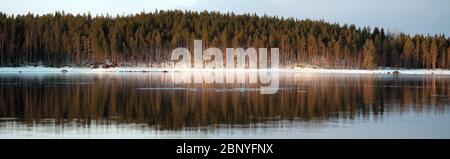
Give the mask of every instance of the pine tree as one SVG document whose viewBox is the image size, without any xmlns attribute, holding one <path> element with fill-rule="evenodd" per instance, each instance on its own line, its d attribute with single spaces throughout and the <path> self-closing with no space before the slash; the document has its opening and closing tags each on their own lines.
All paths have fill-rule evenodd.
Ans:
<svg viewBox="0 0 450 159">
<path fill-rule="evenodd" d="M 403 47 L 402 60 L 403 58 L 403 66 L 407 68 L 410 68 L 411 66 L 411 58 L 413 53 L 414 47 L 414 45 L 411 39 L 409 37 Z"/>
<path fill-rule="evenodd" d="M 415 39 L 415 44 L 413 56 L 413 67 L 416 68 L 420 68 L 421 64 L 421 56 L 422 58 L 421 51 L 421 46 L 420 37 L 416 36 Z"/>
<path fill-rule="evenodd" d="M 421 48 L 422 52 L 422 67 L 425 68 L 430 68 L 428 67 L 429 59 L 428 61 L 429 57 L 429 47 L 428 42 L 427 40 L 423 40 L 421 46 L 422 50 Z"/>
<path fill-rule="evenodd" d="M 450 69 L 450 45 L 447 50 L 447 60 L 446 65 L 447 63 L 447 69 Z"/>
<path fill-rule="evenodd" d="M 363 63 L 363 68 L 368 69 L 375 69 L 376 67 L 376 62 L 375 55 L 376 49 L 374 44 L 372 40 L 368 39 L 365 43 L 363 47 L 364 58 Z"/>
<path fill-rule="evenodd" d="M 438 52 L 437 44 L 435 39 L 433 39 L 431 45 L 429 53 L 430 54 L 429 57 L 430 55 L 431 64 L 431 68 L 434 70 L 436 68 L 436 64 Z"/>
<path fill-rule="evenodd" d="M 314 56 L 316 55 L 318 47 L 316 37 L 311 34 L 308 35 L 307 44 L 307 53 L 308 51 L 307 55 L 306 60 L 311 61 L 312 61 Z"/>
<path fill-rule="evenodd" d="M 332 53 L 334 57 L 333 63 L 334 63 L 333 67 L 336 68 L 340 67 L 340 63 L 342 59 L 341 55 L 342 53 L 342 49 L 339 41 L 337 41 L 333 39 L 331 43 L 332 46 L 331 47 Z"/>
</svg>

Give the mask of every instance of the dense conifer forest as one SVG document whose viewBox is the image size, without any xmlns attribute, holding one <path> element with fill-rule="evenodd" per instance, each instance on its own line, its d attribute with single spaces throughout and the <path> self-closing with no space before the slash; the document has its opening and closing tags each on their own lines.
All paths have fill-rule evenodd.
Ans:
<svg viewBox="0 0 450 159">
<path fill-rule="evenodd" d="M 220 48 L 225 52 L 225 48 L 249 47 L 260 48 L 280 48 L 280 64 L 284 67 L 298 67 L 344 68 L 351 69 L 404 68 L 450 69 L 450 39 L 444 35 L 410 35 L 402 33 L 391 33 L 381 28 L 358 27 L 354 25 L 331 23 L 313 20 L 302 20 L 269 16 L 259 16 L 252 14 L 239 15 L 231 13 L 183 11 L 177 10 L 170 11 L 158 11 L 128 15 L 103 15 L 93 16 L 89 14 L 76 15 L 59 12 L 43 15 L 28 14 L 24 15 L 8 15 L 0 12 L 0 66 L 41 65 L 55 67 L 67 66 L 90 67 L 97 67 L 101 65 L 162 67 L 169 61 L 172 50 L 178 47 L 185 47 L 192 50 L 194 39 L 203 40 L 203 48 L 215 47 Z"/>
</svg>

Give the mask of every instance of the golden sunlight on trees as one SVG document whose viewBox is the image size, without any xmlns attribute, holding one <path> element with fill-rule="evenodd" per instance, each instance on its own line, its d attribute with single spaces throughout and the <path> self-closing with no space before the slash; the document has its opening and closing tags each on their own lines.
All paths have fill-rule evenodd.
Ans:
<svg viewBox="0 0 450 159">
<path fill-rule="evenodd" d="M 0 12 L 0 66 L 43 65 L 56 67 L 65 66 L 97 67 L 101 65 L 163 67 L 170 59 L 170 52 L 177 47 L 186 47 L 192 52 L 193 39 L 202 39 L 205 47 L 217 47 L 223 51 L 228 47 L 280 48 L 280 66 L 285 67 L 309 66 L 327 68 L 350 68 L 348 69 L 385 67 L 422 68 L 432 69 L 439 68 L 450 68 L 450 58 L 448 51 L 450 40 L 443 35 L 417 35 L 411 36 L 403 33 L 395 34 L 386 33 L 382 28 L 357 27 L 353 25 L 330 23 L 312 20 L 299 20 L 291 18 L 282 18 L 249 14 L 238 15 L 230 13 L 185 11 L 174 10 L 170 11 L 159 11 L 122 16 L 112 16 L 108 15 L 92 16 L 88 14 L 76 15 L 59 12 L 43 15 L 8 15 Z"/>
<path fill-rule="evenodd" d="M 363 52 L 364 56 L 363 63 L 363 68 L 368 69 L 375 69 L 376 67 L 375 50 L 375 46 L 372 40 L 368 39 L 364 45 L 364 49 Z"/>
</svg>

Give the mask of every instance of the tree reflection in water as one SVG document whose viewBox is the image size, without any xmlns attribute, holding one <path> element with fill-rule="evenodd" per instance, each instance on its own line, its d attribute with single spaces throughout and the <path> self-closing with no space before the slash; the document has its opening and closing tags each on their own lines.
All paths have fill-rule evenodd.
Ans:
<svg viewBox="0 0 450 159">
<path fill-rule="evenodd" d="M 51 119 L 62 125 L 75 122 L 81 126 L 88 126 L 94 122 L 121 124 L 134 123 L 143 124 L 165 130 L 174 130 L 187 127 L 196 127 L 218 125 L 238 126 L 277 120 L 310 121 L 324 121 L 332 119 L 352 119 L 356 117 L 366 117 L 371 115 L 381 119 L 386 112 L 401 112 L 407 110 L 413 110 L 417 112 L 432 111 L 443 112 L 449 109 L 450 78 L 443 76 L 410 76 L 402 75 L 398 77 L 387 75 L 338 75 L 286 73 L 280 74 L 280 88 L 276 94 L 259 94 L 259 83 L 239 84 L 174 83 L 172 78 L 178 78 L 176 73 L 113 73 L 91 74 L 69 74 L 9 74 L 0 76 L 0 118 L 13 118 L 30 126 L 37 123 L 45 123 L 45 119 Z"/>
</svg>

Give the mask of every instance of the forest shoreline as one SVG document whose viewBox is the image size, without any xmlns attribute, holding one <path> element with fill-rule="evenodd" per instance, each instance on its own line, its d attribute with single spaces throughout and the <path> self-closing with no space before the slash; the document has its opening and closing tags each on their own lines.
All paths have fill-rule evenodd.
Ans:
<svg viewBox="0 0 450 159">
<path fill-rule="evenodd" d="M 25 73 L 106 73 L 137 72 L 145 73 L 148 72 L 161 72 L 165 73 L 172 72 L 200 71 L 208 72 L 215 71 L 269 71 L 265 69 L 191 69 L 169 68 L 136 67 L 122 67 L 100 68 L 76 67 L 52 67 L 36 66 L 25 66 L 23 67 L 0 67 L 0 74 Z M 450 69 L 434 69 L 436 70 L 428 69 L 389 69 L 374 69 L 370 70 L 366 69 L 343 69 L 309 68 L 281 68 L 279 69 L 270 69 L 271 72 L 296 73 L 324 74 L 357 74 L 398 75 L 450 75 Z"/>
<path fill-rule="evenodd" d="M 167 11 L 144 12 L 125 16 L 93 16 L 89 14 L 77 15 L 58 12 L 42 15 L 29 14 L 23 15 L 11 15 L 0 12 L 0 66 L 16 67 L 29 65 L 59 67 L 69 66 L 86 67 L 98 67 L 107 65 L 111 67 L 132 66 L 165 67 L 165 63 L 171 62 L 171 52 L 177 48 L 187 48 L 190 53 L 194 51 L 195 40 L 202 40 L 203 48 L 216 48 L 224 52 L 229 48 L 279 48 L 279 67 L 299 67 L 339 68 L 374 69 L 388 67 L 392 68 L 425 69 L 450 69 L 450 37 L 443 34 L 427 35 L 420 34 L 412 35 L 401 32 L 390 32 L 378 27 L 360 27 L 353 24 L 346 24 L 332 23 L 320 20 L 284 18 L 246 14 L 242 15 L 236 15 L 232 13 L 169 10 Z"/>
</svg>

